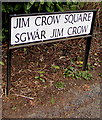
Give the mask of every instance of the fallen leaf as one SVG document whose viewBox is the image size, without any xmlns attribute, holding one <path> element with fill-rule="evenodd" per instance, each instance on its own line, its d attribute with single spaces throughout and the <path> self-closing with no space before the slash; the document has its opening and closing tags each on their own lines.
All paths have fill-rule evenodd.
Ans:
<svg viewBox="0 0 102 120">
<path fill-rule="evenodd" d="M 58 59 L 62 59 L 66 57 L 65 56 L 62 56 Z"/>
<path fill-rule="evenodd" d="M 96 53 L 93 55 L 97 56 L 99 54 Z"/>
<path fill-rule="evenodd" d="M 94 63 L 95 66 L 97 66 L 97 63 Z"/>
<path fill-rule="evenodd" d="M 83 64 L 83 61 L 79 61 L 80 64 Z"/>
<path fill-rule="evenodd" d="M 83 64 L 83 61 L 76 61 L 76 64 Z"/>
<path fill-rule="evenodd" d="M 18 54 L 22 56 L 23 54 L 24 53 L 20 53 Z"/>
<path fill-rule="evenodd" d="M 31 106 L 35 106 L 36 105 L 36 101 L 32 100 L 29 101 Z"/>
<path fill-rule="evenodd" d="M 86 91 L 90 90 L 90 86 L 86 84 L 82 87 L 85 91 Z"/>
</svg>

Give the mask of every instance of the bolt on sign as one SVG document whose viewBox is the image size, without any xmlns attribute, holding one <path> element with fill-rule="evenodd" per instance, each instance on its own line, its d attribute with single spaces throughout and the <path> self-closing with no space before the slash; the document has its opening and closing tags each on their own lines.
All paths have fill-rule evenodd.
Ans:
<svg viewBox="0 0 102 120">
<path fill-rule="evenodd" d="M 38 13 L 30 14 L 10 15 L 10 39 L 8 45 L 8 55 L 7 80 L 7 89 L 9 88 L 10 84 L 10 80 L 11 56 L 11 51 L 12 49 L 21 47 L 39 44 L 45 43 L 56 42 L 58 41 L 72 39 L 85 37 L 88 38 L 87 40 L 85 54 L 84 59 L 84 63 L 83 68 L 85 71 L 87 62 L 90 46 L 91 42 L 90 42 L 92 37 L 94 20 L 95 20 L 96 10 L 86 10 L 84 11 L 73 11 L 63 12 L 45 13 Z M 7 91 L 8 93 L 8 90 Z"/>
</svg>

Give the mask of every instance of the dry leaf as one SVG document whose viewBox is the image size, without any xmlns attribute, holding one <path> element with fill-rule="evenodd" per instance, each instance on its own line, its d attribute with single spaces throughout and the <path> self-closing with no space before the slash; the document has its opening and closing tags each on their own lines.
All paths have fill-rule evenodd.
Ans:
<svg viewBox="0 0 102 120">
<path fill-rule="evenodd" d="M 85 91 L 86 91 L 90 90 L 90 86 L 86 84 L 82 87 Z"/>
<path fill-rule="evenodd" d="M 76 61 L 76 64 L 83 64 L 83 61 Z"/>
<path fill-rule="evenodd" d="M 29 101 L 31 106 L 35 106 L 36 105 L 36 101 L 32 100 Z"/>
</svg>

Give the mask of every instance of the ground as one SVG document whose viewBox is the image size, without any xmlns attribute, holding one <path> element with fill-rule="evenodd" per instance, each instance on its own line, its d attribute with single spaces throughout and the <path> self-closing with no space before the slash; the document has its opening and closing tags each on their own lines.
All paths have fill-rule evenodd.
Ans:
<svg viewBox="0 0 102 120">
<path fill-rule="evenodd" d="M 81 39 L 70 40 L 61 42 L 47 44 L 39 45 L 12 50 L 12 60 L 11 81 L 10 95 L 6 96 L 6 70 L 7 48 L 7 44 L 5 43 L 3 44 L 2 53 L 4 65 L 2 66 L 3 90 L 3 107 L 2 105 L 3 111 L 3 118 L 21 118 L 34 117 L 47 118 L 56 117 L 67 118 L 70 113 L 72 116 L 69 115 L 69 117 L 73 117 L 70 111 L 74 112 L 73 107 L 72 107 L 74 103 L 72 103 L 73 99 L 76 104 L 75 100 L 81 100 L 81 95 L 87 94 L 87 90 L 88 92 L 92 91 L 93 86 L 97 86 L 99 85 L 102 78 L 101 67 L 102 63 L 101 44 L 102 46 L 101 40 L 102 36 L 101 34 L 101 30 L 97 28 L 97 29 L 94 30 L 94 36 L 92 40 L 91 48 L 88 61 L 88 71 L 89 75 L 86 79 L 81 76 L 78 78 L 76 78 L 76 71 L 81 71 L 82 69 L 83 60 L 84 56 L 86 39 L 83 38 Z M 70 78 L 69 76 L 65 77 L 64 73 L 65 73 L 67 67 L 67 69 L 71 68 L 74 69 L 72 73 L 71 72 L 72 76 Z M 70 109 L 65 107 L 71 106 L 71 110 L 70 110 L 66 112 L 65 109 Z M 85 103 L 90 102 L 91 104 L 91 99 Z M 78 107 L 81 107 L 80 103 Z M 89 76 L 92 75 L 92 77 Z M 72 75 L 74 74 L 75 76 Z"/>
</svg>

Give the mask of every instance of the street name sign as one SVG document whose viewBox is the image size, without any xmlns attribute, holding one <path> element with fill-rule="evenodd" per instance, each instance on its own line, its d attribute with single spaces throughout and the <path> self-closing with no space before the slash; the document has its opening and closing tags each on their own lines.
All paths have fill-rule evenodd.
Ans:
<svg viewBox="0 0 102 120">
<path fill-rule="evenodd" d="M 94 12 L 92 11 L 78 11 L 76 12 L 71 12 L 55 13 L 37 14 L 27 14 L 11 16 L 11 36 L 11 45 L 17 45 L 29 43 L 33 43 L 45 41 L 54 40 L 64 38 L 79 36 L 91 34 L 90 33 L 92 25 L 93 16 Z"/>
<path fill-rule="evenodd" d="M 93 28 L 96 14 L 96 10 L 83 10 L 79 11 L 74 11 L 62 12 L 46 13 L 42 13 L 26 14 L 22 14 L 16 15 L 18 14 L 10 15 L 9 21 L 10 19 L 9 30 L 9 37 L 7 53 L 7 96 L 9 91 L 11 82 L 10 83 L 11 75 L 11 50 L 17 48 L 34 45 L 40 44 L 47 43 L 55 42 L 65 40 L 80 38 L 87 38 L 85 52 L 84 58 L 83 69 L 84 70 L 86 69 L 89 52 L 93 33 Z"/>
</svg>

